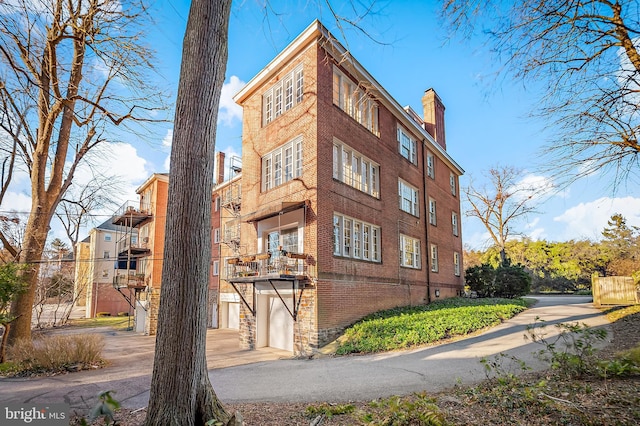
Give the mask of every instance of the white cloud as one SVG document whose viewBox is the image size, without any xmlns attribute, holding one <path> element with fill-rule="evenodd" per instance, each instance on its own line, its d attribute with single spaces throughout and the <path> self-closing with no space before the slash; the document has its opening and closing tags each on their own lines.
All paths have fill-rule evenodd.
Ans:
<svg viewBox="0 0 640 426">
<path fill-rule="evenodd" d="M 527 174 L 511 189 L 516 191 L 515 197 L 521 199 L 529 197 L 533 199 L 538 199 L 550 194 L 554 190 L 555 186 L 553 182 L 550 178 L 544 176 L 532 174 Z"/>
<path fill-rule="evenodd" d="M 220 101 L 219 108 L 218 122 L 230 127 L 234 126 L 234 120 L 242 120 L 242 107 L 233 101 L 233 96 L 241 90 L 246 83 L 244 82 L 234 75 L 230 77 L 229 82 L 223 84 Z"/>
<path fill-rule="evenodd" d="M 24 193 L 20 193 L 16 192 L 8 191 L 5 195 L 0 209 L 4 212 L 14 212 L 23 213 L 31 211 L 31 197 Z"/>
<path fill-rule="evenodd" d="M 162 141 L 162 146 L 165 147 L 169 147 L 169 149 L 172 145 L 173 133 L 173 129 L 167 129 L 166 135 L 165 136 Z"/>
<path fill-rule="evenodd" d="M 554 217 L 554 221 L 563 223 L 565 228 L 561 235 L 558 236 L 557 240 L 565 240 L 583 238 L 597 239 L 601 237 L 602 230 L 607 226 L 607 222 L 613 214 L 618 213 L 622 214 L 626 219 L 628 225 L 636 226 L 640 226 L 640 198 L 629 197 L 615 198 L 603 197 L 593 201 L 581 203 L 568 209 L 559 216 Z"/>
</svg>

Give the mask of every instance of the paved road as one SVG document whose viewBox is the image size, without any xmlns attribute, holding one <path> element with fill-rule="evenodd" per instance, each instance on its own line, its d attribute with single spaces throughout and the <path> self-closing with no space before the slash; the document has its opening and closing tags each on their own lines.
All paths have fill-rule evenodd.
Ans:
<svg viewBox="0 0 640 426">
<path fill-rule="evenodd" d="M 491 357 L 497 354 L 506 353 L 526 362 L 531 368 L 543 368 L 542 364 L 531 355 L 542 347 L 524 339 L 527 325 L 535 323 L 536 317 L 543 318 L 547 323 L 570 322 L 586 323 L 591 326 L 606 326 L 609 322 L 590 304 L 591 298 L 563 297 L 540 297 L 536 306 L 499 326 L 477 336 L 437 346 L 413 350 L 364 356 L 357 356 L 311 360 L 290 360 L 255 364 L 210 371 L 210 377 L 219 397 L 226 402 L 275 401 L 330 401 L 334 402 L 372 399 L 394 395 L 401 395 L 424 390 L 433 392 L 443 390 L 459 383 L 472 383 L 480 381 L 486 377 L 484 367 L 479 361 L 483 357 Z M 547 327 L 551 334 L 556 327 Z"/>
<path fill-rule="evenodd" d="M 243 351 L 238 349 L 234 333 L 227 330 L 212 330 L 208 342 L 208 363 L 213 386 L 223 402 L 333 401 L 364 400 L 393 395 L 401 395 L 423 390 L 439 391 L 460 383 L 474 383 L 485 378 L 483 366 L 478 362 L 481 358 L 503 353 L 514 355 L 536 369 L 543 367 L 531 354 L 541 347 L 524 340 L 526 327 L 540 317 L 550 324 L 560 322 L 579 322 L 594 326 L 607 326 L 607 321 L 586 297 L 540 297 L 536 306 L 499 326 L 479 335 L 450 343 L 420 349 L 373 355 L 305 360 L 281 359 L 284 353 L 276 351 Z M 128 409 L 147 406 L 154 338 L 111 332 L 107 336 L 107 357 L 113 360 L 112 366 L 96 371 L 88 371 L 47 378 L 23 379 L 0 379 L 0 402 L 41 402 L 48 403 L 65 402 L 78 409 L 86 411 L 100 390 L 116 389 L 116 396 Z"/>
</svg>

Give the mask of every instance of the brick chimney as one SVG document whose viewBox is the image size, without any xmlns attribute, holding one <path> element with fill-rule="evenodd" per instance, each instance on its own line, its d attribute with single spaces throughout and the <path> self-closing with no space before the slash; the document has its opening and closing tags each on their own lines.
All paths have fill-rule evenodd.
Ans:
<svg viewBox="0 0 640 426">
<path fill-rule="evenodd" d="M 434 137 L 435 141 L 446 150 L 446 145 L 444 119 L 444 115 L 445 107 L 441 100 L 432 88 L 427 90 L 422 98 L 424 116 L 425 130 Z"/>
<path fill-rule="evenodd" d="M 216 155 L 216 175 L 217 177 L 216 184 L 220 184 L 224 182 L 224 170 L 225 156 L 224 152 L 219 151 Z"/>
</svg>

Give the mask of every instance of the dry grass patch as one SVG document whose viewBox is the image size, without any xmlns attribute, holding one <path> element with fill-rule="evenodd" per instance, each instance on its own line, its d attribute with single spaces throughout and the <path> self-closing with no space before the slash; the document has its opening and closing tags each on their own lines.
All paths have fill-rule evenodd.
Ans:
<svg viewBox="0 0 640 426">
<path fill-rule="evenodd" d="M 19 341 L 8 349 L 8 357 L 12 362 L 20 366 L 20 372 L 29 374 L 40 373 L 57 373 L 67 371 L 76 371 L 100 366 L 105 362 L 102 358 L 102 351 L 104 347 L 104 340 L 102 336 L 94 334 L 71 334 L 67 335 L 60 335 L 37 337 L 30 341 L 26 340 Z"/>
</svg>

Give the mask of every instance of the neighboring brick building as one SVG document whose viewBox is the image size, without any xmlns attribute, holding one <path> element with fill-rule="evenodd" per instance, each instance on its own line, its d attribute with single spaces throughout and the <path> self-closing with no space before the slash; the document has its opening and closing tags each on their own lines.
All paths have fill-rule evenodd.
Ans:
<svg viewBox="0 0 640 426">
<path fill-rule="evenodd" d="M 132 293 L 127 289 L 121 289 L 124 293 L 119 292 L 113 284 L 116 276 L 115 271 L 118 247 L 118 238 L 124 232 L 124 228 L 113 224 L 111 218 L 90 231 L 88 237 L 77 244 L 77 254 L 74 285 L 74 293 L 79 296 L 84 295 L 83 300 L 78 297 L 78 306 L 86 306 L 85 316 L 92 319 L 99 313 L 106 313 L 115 316 L 121 313 L 133 314 L 133 310 L 124 296 L 131 297 Z"/>
<path fill-rule="evenodd" d="M 462 292 L 462 251 L 458 178 L 464 172 L 446 152 L 443 104 L 431 88 L 423 95 L 423 117 L 409 108 L 402 108 L 317 20 L 261 71 L 234 98 L 243 108 L 243 141 L 241 206 L 237 217 L 229 219 L 230 227 L 240 224 L 240 237 L 230 256 L 220 262 L 223 279 L 220 299 L 229 306 L 221 309 L 221 325 L 239 323 L 242 346 L 249 348 L 269 346 L 290 350 L 298 354 L 307 353 L 334 339 L 344 328 L 365 315 L 386 308 L 431 302 L 434 298 L 456 296 Z"/>
</svg>

